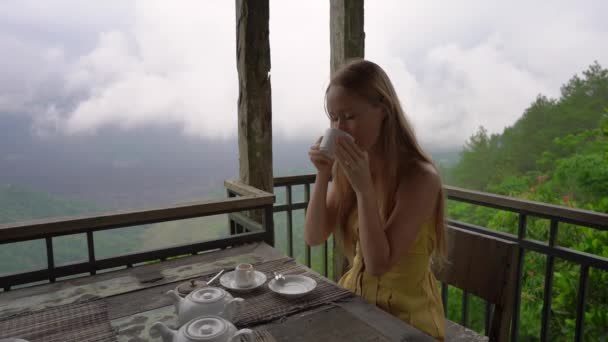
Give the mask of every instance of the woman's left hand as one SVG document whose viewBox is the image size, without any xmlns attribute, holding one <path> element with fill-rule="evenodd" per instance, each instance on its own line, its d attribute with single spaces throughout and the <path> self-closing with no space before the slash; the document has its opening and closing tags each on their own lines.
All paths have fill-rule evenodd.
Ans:
<svg viewBox="0 0 608 342">
<path fill-rule="evenodd" d="M 351 140 L 340 136 L 337 140 L 335 154 L 338 161 L 342 167 L 353 189 L 357 193 L 363 193 L 372 188 L 373 187 L 369 163 L 368 153 L 362 150 Z"/>
</svg>

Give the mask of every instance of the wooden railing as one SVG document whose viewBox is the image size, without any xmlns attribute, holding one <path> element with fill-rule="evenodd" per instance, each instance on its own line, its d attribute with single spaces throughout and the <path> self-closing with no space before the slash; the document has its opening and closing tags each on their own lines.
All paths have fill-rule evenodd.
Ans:
<svg viewBox="0 0 608 342">
<path fill-rule="evenodd" d="M 547 259 L 544 281 L 544 290 L 543 307 L 541 315 L 541 341 L 547 341 L 549 337 L 549 325 L 555 261 L 560 260 L 569 261 L 580 266 L 577 297 L 575 341 L 583 341 L 584 318 L 589 272 L 591 268 L 608 273 L 608 258 L 581 252 L 573 249 L 557 246 L 556 242 L 560 224 L 571 224 L 603 231 L 608 231 L 608 215 L 601 213 L 523 200 L 497 195 L 467 190 L 445 185 L 444 189 L 449 200 L 468 203 L 484 207 L 492 208 L 514 213 L 518 215 L 517 235 L 510 234 L 463 222 L 448 220 L 448 224 L 467 230 L 516 242 L 520 248 L 517 267 L 518 279 L 516 285 L 516 296 L 514 303 L 511 336 L 512 341 L 517 341 L 520 321 L 520 312 L 523 263 L 526 252 L 535 252 L 545 255 Z M 284 188 L 286 196 L 285 204 L 275 205 L 274 212 L 287 212 L 287 246 L 280 246 L 293 256 L 293 224 L 292 211 L 306 209 L 311 187 L 315 180 L 315 175 L 302 175 L 298 176 L 275 178 L 275 194 L 278 188 Z M 526 237 L 528 218 L 544 218 L 550 221 L 549 237 L 546 243 Z M 331 262 L 327 242 L 324 247 L 325 251 L 325 259 L 322 265 L 311 265 L 310 248 L 305 246 L 305 263 L 320 272 L 327 274 L 327 265 Z M 469 295 L 463 292 L 462 305 L 461 324 L 468 326 L 469 308 Z M 292 196 L 294 186 L 304 186 L 304 201 L 294 203 Z M 493 307 L 486 304 L 485 317 L 487 333 Z M 442 284 L 442 296 L 447 313 L 448 299 L 448 286 Z M 275 230 L 284 228 L 275 226 Z"/>
<path fill-rule="evenodd" d="M 0 245 L 16 242 L 43 239 L 46 243 L 47 267 L 43 269 L 0 276 L 0 287 L 7 291 L 13 286 L 42 281 L 54 282 L 58 278 L 83 274 L 94 274 L 98 271 L 118 267 L 130 267 L 138 263 L 166 259 L 170 257 L 232 246 L 257 241 L 265 241 L 274 246 L 276 230 L 285 228 L 286 233 L 285 246 L 275 246 L 286 251 L 287 255 L 294 256 L 294 243 L 304 244 L 303 240 L 294 238 L 293 211 L 306 209 L 315 178 L 314 174 L 298 176 L 274 178 L 275 191 L 285 189 L 285 203 L 274 204 L 275 196 L 236 181 L 225 181 L 228 199 L 191 203 L 153 209 L 119 212 L 90 216 L 55 219 L 0 225 Z M 560 224 L 568 223 L 603 231 L 608 231 L 608 215 L 594 212 L 522 200 L 446 186 L 445 190 L 449 200 L 507 211 L 519 215 L 517 234 L 510 234 L 463 222 L 448 220 L 449 225 L 515 242 L 520 246 L 517 269 L 518 277 L 511 332 L 512 340 L 516 341 L 518 337 L 523 262 L 526 252 L 535 252 L 545 255 L 547 259 L 544 281 L 544 297 L 541 318 L 541 340 L 546 341 L 549 335 L 548 326 L 550 316 L 555 260 L 565 260 L 579 265 L 581 270 L 578 281 L 575 340 L 583 341 L 584 314 L 590 269 L 608 272 L 608 259 L 556 245 Z M 188 244 L 101 259 L 95 257 L 94 232 L 145 224 L 207 216 L 228 213 L 230 237 L 208 241 L 201 241 Z M 87 261 L 58 266 L 54 262 L 53 237 L 86 233 L 88 254 Z M 544 218 L 550 221 L 549 237 L 547 243 L 526 237 L 528 218 Z M 332 276 L 328 266 L 333 264 L 330 244 L 326 243 L 322 248 L 324 261 L 319 265 L 311 265 L 311 248 L 304 246 L 303 262 L 326 276 Z M 469 299 L 467 293 L 462 294 L 462 325 L 468 325 Z M 262 210 L 262 223 L 256 222 L 240 212 L 248 210 Z M 286 213 L 286 227 L 274 226 L 273 214 Z M 293 202 L 293 189 L 297 186 L 303 186 L 303 201 Z M 442 286 L 442 295 L 447 313 L 448 299 L 448 286 Z M 489 322 L 492 310 L 491 306 L 486 305 L 486 322 Z"/>
<path fill-rule="evenodd" d="M 234 197 L 218 200 L 204 201 L 151 209 L 117 212 L 88 216 L 51 219 L 0 225 L 0 246 L 16 242 L 44 239 L 46 243 L 47 267 L 43 269 L 0 276 L 0 287 L 7 291 L 14 286 L 43 281 L 54 282 L 58 278 L 84 274 L 94 274 L 98 271 L 118 267 L 130 267 L 138 263 L 161 260 L 180 255 L 195 254 L 205 251 L 258 241 L 264 241 L 273 245 L 273 212 L 274 195 L 254 188 L 236 181 L 226 181 L 224 186 L 232 191 Z M 263 222 L 244 233 L 210 241 L 202 241 L 159 249 L 101 259 L 96 258 L 94 245 L 94 232 L 139 225 L 238 212 L 253 209 L 263 210 Z M 53 237 L 86 233 L 88 260 L 59 266 L 55 266 L 55 256 L 53 250 Z"/>
</svg>

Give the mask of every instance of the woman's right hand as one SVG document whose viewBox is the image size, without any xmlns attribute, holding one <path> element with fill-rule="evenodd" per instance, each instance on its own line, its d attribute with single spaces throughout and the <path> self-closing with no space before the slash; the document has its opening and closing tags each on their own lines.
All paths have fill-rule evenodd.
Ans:
<svg viewBox="0 0 608 342">
<path fill-rule="evenodd" d="M 334 160 L 330 158 L 320 151 L 320 148 L 319 148 L 322 137 L 320 137 L 311 147 L 308 153 L 311 161 L 319 172 L 325 174 L 330 175 L 334 161 Z"/>
<path fill-rule="evenodd" d="M 336 217 L 337 207 L 335 197 L 335 191 L 329 189 L 329 184 L 334 160 L 321 152 L 320 145 L 322 138 L 320 138 L 310 147 L 309 154 L 310 160 L 318 170 L 307 208 L 304 225 L 304 240 L 310 246 L 316 246 L 326 241 L 333 231 L 336 224 Z"/>
</svg>

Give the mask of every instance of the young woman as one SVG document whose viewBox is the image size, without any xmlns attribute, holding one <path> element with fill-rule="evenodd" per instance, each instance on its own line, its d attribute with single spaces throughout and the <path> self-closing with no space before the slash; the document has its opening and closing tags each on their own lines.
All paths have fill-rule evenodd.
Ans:
<svg viewBox="0 0 608 342">
<path fill-rule="evenodd" d="M 317 169 L 316 183 L 307 209 L 304 236 L 310 246 L 321 244 L 333 233 L 336 241 L 349 261 L 349 269 L 340 280 L 339 284 L 435 338 L 444 339 L 445 323 L 443 307 L 434 276 L 430 269 L 431 262 L 442 262 L 445 256 L 446 243 L 443 210 L 444 203 L 441 180 L 430 158 L 422 151 L 408 122 L 393 86 L 386 73 L 377 64 L 364 60 L 357 60 L 346 65 L 333 75 L 325 96 L 326 109 L 331 121 L 331 126 L 349 133 L 354 139 L 337 138 L 334 161 L 319 150 L 320 138 L 309 150 L 310 159 Z"/>
</svg>

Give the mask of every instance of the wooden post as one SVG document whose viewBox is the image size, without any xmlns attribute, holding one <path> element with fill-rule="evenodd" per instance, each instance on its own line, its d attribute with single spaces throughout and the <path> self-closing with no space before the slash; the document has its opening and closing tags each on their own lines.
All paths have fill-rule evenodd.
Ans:
<svg viewBox="0 0 608 342">
<path fill-rule="evenodd" d="M 334 72 L 348 60 L 354 58 L 364 58 L 365 39 L 364 24 L 364 0 L 331 0 L 330 5 L 330 20 L 331 64 L 331 72 Z"/>
<path fill-rule="evenodd" d="M 332 74 L 340 67 L 352 58 L 364 58 L 364 43 L 365 39 L 364 24 L 364 0 L 330 0 L 330 19 L 331 69 Z M 333 252 L 334 274 L 334 279 L 337 280 L 343 275 L 347 265 L 347 261 L 334 242 Z"/>
<path fill-rule="evenodd" d="M 273 193 L 272 146 L 272 121 L 271 98 L 269 28 L 269 0 L 236 0 L 236 22 L 237 64 L 239 83 L 238 114 L 239 166 L 240 181 L 267 192 Z M 262 222 L 262 210 L 256 210 L 249 214 L 258 222 Z"/>
</svg>

